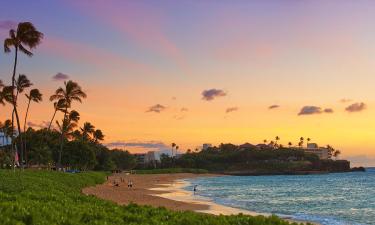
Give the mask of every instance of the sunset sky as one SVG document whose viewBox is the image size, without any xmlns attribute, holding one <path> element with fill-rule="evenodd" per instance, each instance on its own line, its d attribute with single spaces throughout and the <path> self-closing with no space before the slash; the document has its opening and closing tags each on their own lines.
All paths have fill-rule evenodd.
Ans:
<svg viewBox="0 0 375 225">
<path fill-rule="evenodd" d="M 343 152 L 341 158 L 349 158 L 356 164 L 375 165 L 375 1 L 355 0 L 322 1 L 288 0 L 284 1 L 244 0 L 233 1 L 221 0 L 187 0 L 183 1 L 165 0 L 60 1 L 40 0 L 29 1 L 3 0 L 1 5 L 0 24 L 0 39 L 5 40 L 11 27 L 15 27 L 18 22 L 30 21 L 45 35 L 42 44 L 35 49 L 33 58 L 22 55 L 19 62 L 18 73 L 26 74 L 44 95 L 44 102 L 31 105 L 30 125 L 37 127 L 50 120 L 53 113 L 53 104 L 47 100 L 55 89 L 62 85 L 64 79 L 71 79 L 78 82 L 89 96 L 82 104 L 74 103 L 72 107 L 81 113 L 81 122 L 90 121 L 106 135 L 106 144 L 124 146 L 133 152 L 167 149 L 173 141 L 178 144 L 182 150 L 193 149 L 205 143 L 217 144 L 230 142 L 236 144 L 247 142 L 255 144 L 272 139 L 278 134 L 285 145 L 290 141 L 297 145 L 299 137 L 308 137 L 322 146 L 330 144 Z M 0 79 L 9 84 L 14 58 L 14 52 L 0 55 Z M 10 118 L 10 107 L 0 107 L 0 121 Z M 22 117 L 25 111 L 25 104 L 20 104 Z"/>
</svg>

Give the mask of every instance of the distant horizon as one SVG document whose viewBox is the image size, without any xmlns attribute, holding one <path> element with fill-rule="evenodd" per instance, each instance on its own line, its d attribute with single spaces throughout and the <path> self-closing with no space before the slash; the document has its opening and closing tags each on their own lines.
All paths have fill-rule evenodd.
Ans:
<svg viewBox="0 0 375 225">
<path fill-rule="evenodd" d="M 88 96 L 83 103 L 73 103 L 83 119 L 79 125 L 89 121 L 102 130 L 105 136 L 104 144 L 124 142 L 132 153 L 154 150 L 167 150 L 173 142 L 178 144 L 181 150 L 194 149 L 204 143 L 216 145 L 223 143 L 243 144 L 247 142 L 256 144 L 279 137 L 285 146 L 291 141 L 296 146 L 300 137 L 310 138 L 321 146 L 331 145 L 342 152 L 340 158 L 351 160 L 354 166 L 375 166 L 375 93 L 372 88 L 375 81 L 375 31 L 373 27 L 375 19 L 375 2 L 309 1 L 235 1 L 157 1 L 137 0 L 121 1 L 45 1 L 6 0 L 1 4 L 7 9 L 0 17 L 0 38 L 2 42 L 19 22 L 30 21 L 45 35 L 42 42 L 35 50 L 32 58 L 20 54 L 17 74 L 26 74 L 45 97 L 40 104 L 31 106 L 28 126 L 36 128 L 46 127 L 53 113 L 53 104 L 47 99 L 66 80 L 77 81 Z M 13 53 L 5 54 L 2 49 L 0 56 L 0 79 L 5 83 L 9 83 L 14 58 Z M 8 104 L 0 109 L 0 122 L 9 119 L 11 108 Z M 19 108 L 23 118 L 27 105 L 22 94 Z"/>
</svg>

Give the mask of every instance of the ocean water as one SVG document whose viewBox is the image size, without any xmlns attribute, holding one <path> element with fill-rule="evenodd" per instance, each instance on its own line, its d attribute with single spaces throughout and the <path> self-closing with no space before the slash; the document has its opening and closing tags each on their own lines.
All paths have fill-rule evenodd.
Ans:
<svg viewBox="0 0 375 225">
<path fill-rule="evenodd" d="M 186 190 L 192 190 L 193 185 L 197 185 L 198 190 L 197 194 L 211 199 L 215 202 L 224 205 L 253 211 L 263 213 L 271 213 L 279 216 L 318 222 L 324 225 L 366 225 L 375 224 L 375 168 L 370 168 L 365 172 L 338 173 L 318 175 L 311 175 L 245 176 L 230 176 L 190 179 L 191 185 Z"/>
</svg>

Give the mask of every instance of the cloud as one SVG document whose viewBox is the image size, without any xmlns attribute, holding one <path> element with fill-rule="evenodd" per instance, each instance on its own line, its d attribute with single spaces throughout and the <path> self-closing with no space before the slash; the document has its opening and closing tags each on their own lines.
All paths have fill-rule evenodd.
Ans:
<svg viewBox="0 0 375 225">
<path fill-rule="evenodd" d="M 177 100 L 177 99 L 174 95 L 171 99 L 173 100 Z"/>
<path fill-rule="evenodd" d="M 324 111 L 326 113 L 332 113 L 335 111 L 331 108 L 325 108 Z"/>
<path fill-rule="evenodd" d="M 184 107 L 183 106 L 180 110 L 181 112 L 185 112 L 189 111 L 189 109 Z"/>
<path fill-rule="evenodd" d="M 58 73 L 51 78 L 55 81 L 64 81 L 69 79 L 70 77 L 69 75 L 61 73 L 60 71 L 59 73 Z"/>
<path fill-rule="evenodd" d="M 28 123 L 27 121 L 27 126 L 29 127 L 41 129 L 45 128 L 49 128 L 48 127 L 50 123 L 50 121 L 43 121 L 39 123 L 34 122 L 30 121 Z M 52 129 L 54 129 L 53 123 L 52 125 Z"/>
<path fill-rule="evenodd" d="M 267 108 L 269 109 L 275 109 L 280 107 L 280 105 L 272 105 Z"/>
<path fill-rule="evenodd" d="M 235 112 L 233 111 L 238 111 L 239 108 L 237 107 L 230 107 L 226 109 L 226 113 Z"/>
<path fill-rule="evenodd" d="M 318 114 L 322 113 L 322 111 L 321 107 L 313 106 L 304 106 L 300 111 L 298 114 L 299 115 L 307 115 Z"/>
<path fill-rule="evenodd" d="M 160 113 L 160 112 L 165 110 L 166 108 L 165 106 L 158 104 L 155 105 L 150 107 L 149 108 L 146 112 L 151 112 Z"/>
<path fill-rule="evenodd" d="M 152 51 L 173 61 L 181 68 L 186 71 L 189 71 L 189 67 L 185 58 L 181 50 L 167 31 L 168 24 L 166 19 L 166 14 L 157 7 L 153 7 L 152 4 L 144 4 L 137 1 L 124 1 L 109 0 L 105 1 L 69 1 L 70 5 L 84 14 L 89 16 L 99 23 L 116 31 L 123 36 L 126 42 L 133 41 L 136 45 L 142 49 Z"/>
<path fill-rule="evenodd" d="M 342 98 L 344 99 L 340 99 L 340 102 L 343 103 L 347 103 L 352 101 L 352 99 Z"/>
<path fill-rule="evenodd" d="M 351 112 L 359 112 L 364 110 L 365 108 L 366 110 L 366 104 L 362 102 L 360 103 L 356 103 L 352 104 L 345 108 L 346 111 Z"/>
<path fill-rule="evenodd" d="M 9 29 L 16 28 L 18 23 L 14 21 L 8 20 L 0 20 L 0 29 L 11 30 Z"/>
<path fill-rule="evenodd" d="M 185 115 L 180 115 L 182 116 L 175 115 L 173 118 L 177 120 L 183 120 L 185 117 Z"/>
<path fill-rule="evenodd" d="M 207 90 L 204 90 L 202 93 L 202 99 L 208 101 L 210 101 L 217 97 L 222 97 L 227 95 L 227 93 L 222 90 L 218 89 L 211 89 Z"/>
<path fill-rule="evenodd" d="M 133 147 L 137 148 L 160 149 L 168 148 L 170 146 L 165 145 L 163 142 L 157 141 L 136 142 L 117 141 L 113 142 L 107 143 L 105 145 L 108 147 L 112 148 L 119 147 Z"/>
</svg>

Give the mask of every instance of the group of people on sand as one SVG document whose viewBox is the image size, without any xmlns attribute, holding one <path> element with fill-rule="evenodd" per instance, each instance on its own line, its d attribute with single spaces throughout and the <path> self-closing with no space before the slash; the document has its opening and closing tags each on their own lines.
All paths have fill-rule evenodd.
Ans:
<svg viewBox="0 0 375 225">
<path fill-rule="evenodd" d="M 114 179 L 113 182 L 113 186 L 115 187 L 119 187 L 120 185 L 120 183 L 124 183 L 125 182 L 125 178 L 121 177 L 120 178 L 120 182 L 118 179 Z M 132 180 L 128 180 L 128 185 L 127 183 L 128 188 L 133 188 L 134 184 Z M 107 179 L 108 181 L 108 176 Z"/>
</svg>

